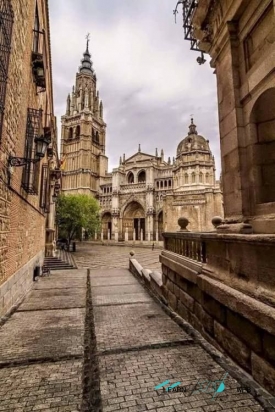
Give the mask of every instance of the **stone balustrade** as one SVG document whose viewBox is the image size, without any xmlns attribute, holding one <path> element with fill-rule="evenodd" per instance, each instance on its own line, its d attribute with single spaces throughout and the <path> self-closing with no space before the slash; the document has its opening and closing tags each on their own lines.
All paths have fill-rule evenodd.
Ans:
<svg viewBox="0 0 275 412">
<path fill-rule="evenodd" d="M 206 263 L 206 244 L 201 238 L 201 234 L 191 233 L 163 233 L 165 250 L 181 255 L 196 261 Z"/>
<path fill-rule="evenodd" d="M 120 186 L 120 191 L 123 192 L 129 191 L 134 190 L 132 191 L 140 190 L 145 191 L 146 189 L 146 184 L 145 182 L 143 183 L 135 183 L 125 184 Z"/>
</svg>

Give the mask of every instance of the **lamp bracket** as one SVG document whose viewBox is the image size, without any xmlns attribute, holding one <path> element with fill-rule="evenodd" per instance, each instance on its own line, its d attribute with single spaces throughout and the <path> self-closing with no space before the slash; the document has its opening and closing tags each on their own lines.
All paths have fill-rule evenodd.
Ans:
<svg viewBox="0 0 275 412">
<path fill-rule="evenodd" d="M 9 156 L 8 162 L 9 166 L 14 167 L 19 167 L 23 166 L 27 164 L 34 163 L 36 163 L 40 161 L 40 158 L 31 159 L 16 157 Z"/>
</svg>

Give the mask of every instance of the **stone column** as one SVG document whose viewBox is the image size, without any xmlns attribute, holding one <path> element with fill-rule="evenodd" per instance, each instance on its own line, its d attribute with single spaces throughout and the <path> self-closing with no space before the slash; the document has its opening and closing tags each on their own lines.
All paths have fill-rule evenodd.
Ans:
<svg viewBox="0 0 275 412">
<path fill-rule="evenodd" d="M 108 236 L 107 234 L 108 238 L 108 241 L 110 241 L 111 236 L 111 232 L 108 228 Z"/>
<path fill-rule="evenodd" d="M 136 233 L 134 228 L 133 235 L 133 242 L 135 242 L 136 238 Z"/>
<path fill-rule="evenodd" d="M 128 242 L 128 227 L 126 227 L 125 234 L 125 242 Z"/>
<path fill-rule="evenodd" d="M 142 243 L 143 241 L 143 229 L 140 229 L 140 239 Z"/>
</svg>

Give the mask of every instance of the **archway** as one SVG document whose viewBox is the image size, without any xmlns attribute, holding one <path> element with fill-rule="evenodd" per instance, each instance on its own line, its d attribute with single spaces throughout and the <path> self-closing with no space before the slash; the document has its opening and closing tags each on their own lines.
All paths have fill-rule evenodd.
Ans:
<svg viewBox="0 0 275 412">
<path fill-rule="evenodd" d="M 112 217 L 110 212 L 107 212 L 102 215 L 102 223 L 103 239 L 108 239 L 108 232 L 109 230 L 110 238 L 111 240 L 112 228 Z"/>
<path fill-rule="evenodd" d="M 145 215 L 143 207 L 138 202 L 134 201 L 127 205 L 124 211 L 123 218 L 123 233 L 125 233 L 127 227 L 128 233 L 128 240 L 134 240 L 134 232 L 136 240 L 141 240 L 141 234 L 143 231 L 143 239 L 145 239 Z"/>
<path fill-rule="evenodd" d="M 127 177 L 128 183 L 134 183 L 134 174 L 131 172 L 130 172 Z"/>
<path fill-rule="evenodd" d="M 138 177 L 138 182 L 141 183 L 145 183 L 146 181 L 146 174 L 144 170 L 143 170 L 139 172 Z"/>
<path fill-rule="evenodd" d="M 158 215 L 158 229 L 159 241 L 163 241 L 163 235 L 162 237 L 163 229 L 163 211 L 160 211 Z"/>
<path fill-rule="evenodd" d="M 275 132 L 275 88 L 270 88 L 263 93 L 258 99 L 255 104 L 252 111 L 250 120 L 252 128 L 252 136 L 254 133 L 253 156 L 251 160 L 251 170 L 254 170 L 254 181 L 252 183 L 255 194 L 255 202 L 259 204 L 266 203 L 275 202 Z"/>
</svg>

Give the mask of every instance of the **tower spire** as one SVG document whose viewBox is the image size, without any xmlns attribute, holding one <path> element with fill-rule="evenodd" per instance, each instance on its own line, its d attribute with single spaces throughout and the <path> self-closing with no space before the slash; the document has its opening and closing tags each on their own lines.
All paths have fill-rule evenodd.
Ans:
<svg viewBox="0 0 275 412">
<path fill-rule="evenodd" d="M 86 37 L 87 41 L 86 46 L 86 50 L 83 55 L 83 60 L 82 58 L 81 63 L 80 70 L 79 68 L 80 73 L 90 74 L 94 74 L 94 71 L 92 67 L 91 55 L 89 51 L 89 47 L 90 35 L 89 33 Z"/>
<path fill-rule="evenodd" d="M 189 127 L 189 130 L 188 135 L 197 134 L 198 134 L 196 128 L 196 126 L 193 121 L 193 117 L 191 117 L 191 123 Z"/>
</svg>

